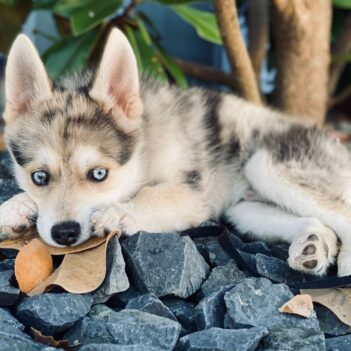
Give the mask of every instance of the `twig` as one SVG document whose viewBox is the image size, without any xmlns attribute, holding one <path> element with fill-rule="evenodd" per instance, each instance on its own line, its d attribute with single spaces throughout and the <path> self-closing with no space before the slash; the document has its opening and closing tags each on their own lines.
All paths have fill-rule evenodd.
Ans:
<svg viewBox="0 0 351 351">
<path fill-rule="evenodd" d="M 174 61 L 185 74 L 198 79 L 228 86 L 234 89 L 236 88 L 231 75 L 222 71 L 216 69 L 206 65 L 191 62 L 176 58 L 175 57 Z"/>
<path fill-rule="evenodd" d="M 344 25 L 338 38 L 332 51 L 332 56 L 339 56 L 348 53 L 351 49 L 351 13 L 349 13 L 347 17 Z M 340 60 L 332 63 L 330 70 L 329 87 L 329 96 L 333 96 L 337 87 L 340 77 L 345 67 L 346 63 L 347 62 Z"/>
<path fill-rule="evenodd" d="M 238 92 L 245 98 L 250 101 L 261 105 L 260 95 L 252 65 L 246 48 L 242 39 L 240 29 L 236 7 L 236 2 L 233 0 L 214 0 L 214 5 L 218 24 L 223 42 L 228 58 L 232 70 L 233 80 Z"/>
<path fill-rule="evenodd" d="M 259 82 L 261 67 L 266 54 L 269 37 L 269 5 L 268 0 L 249 0 L 248 17 L 249 43 L 248 49 L 250 57 L 258 84 L 259 86 Z"/>
</svg>

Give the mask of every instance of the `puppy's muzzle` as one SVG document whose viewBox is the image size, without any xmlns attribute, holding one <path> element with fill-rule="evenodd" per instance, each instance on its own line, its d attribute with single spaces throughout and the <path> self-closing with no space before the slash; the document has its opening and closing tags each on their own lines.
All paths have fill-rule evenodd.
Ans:
<svg viewBox="0 0 351 351">
<path fill-rule="evenodd" d="M 79 236 L 81 232 L 81 229 L 80 224 L 74 221 L 65 221 L 54 225 L 51 230 L 51 234 L 52 238 L 57 244 L 65 246 L 69 246 L 73 244 L 77 241 Z"/>
</svg>

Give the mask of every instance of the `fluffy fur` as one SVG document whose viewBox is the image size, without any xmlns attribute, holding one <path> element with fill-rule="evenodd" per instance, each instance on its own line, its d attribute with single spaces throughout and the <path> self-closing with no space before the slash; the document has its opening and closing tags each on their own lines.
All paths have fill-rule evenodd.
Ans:
<svg viewBox="0 0 351 351">
<path fill-rule="evenodd" d="M 122 33 L 115 28 L 110 35 L 99 69 L 95 75 L 87 74 L 51 83 L 37 53 L 28 39 L 22 35 L 16 40 L 10 52 L 6 73 L 6 141 L 14 162 L 15 173 L 19 184 L 25 192 L 9 200 L 0 207 L 0 230 L 4 238 L 18 236 L 18 227 L 30 225 L 28 218 L 37 215 L 37 227 L 42 238 L 51 245 L 58 245 L 51 235 L 54 224 L 72 221 L 80 224 L 79 239 L 73 244 L 79 244 L 93 235 L 103 235 L 106 231 L 121 228 L 128 236 L 141 229 L 153 232 L 181 230 L 197 225 L 210 218 L 217 218 L 223 214 L 242 232 L 267 240 L 284 240 L 291 243 L 289 263 L 294 269 L 322 275 L 334 261 L 338 252 L 338 236 L 342 243 L 338 261 L 338 275 L 351 274 L 351 169 L 349 153 L 339 143 L 311 125 L 303 125 L 274 111 L 252 105 L 233 95 L 193 88 L 184 91 L 153 80 L 138 77 L 135 58 L 128 42 Z M 30 175 L 37 170 L 44 170 L 51 175 L 47 186 L 35 186 Z M 99 168 L 108 169 L 108 178 L 102 182 L 91 182 L 87 177 L 88 171 Z"/>
</svg>

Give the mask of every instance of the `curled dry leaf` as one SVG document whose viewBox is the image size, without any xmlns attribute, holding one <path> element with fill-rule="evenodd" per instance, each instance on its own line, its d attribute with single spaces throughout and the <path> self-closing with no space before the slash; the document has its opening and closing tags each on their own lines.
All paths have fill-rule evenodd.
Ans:
<svg viewBox="0 0 351 351">
<path fill-rule="evenodd" d="M 307 294 L 300 294 L 302 295 L 297 295 L 295 296 L 286 303 L 280 308 L 279 307 L 279 311 L 283 313 L 294 314 L 302 316 L 308 318 L 311 316 L 313 309 L 313 304 L 311 296 Z"/>
<path fill-rule="evenodd" d="M 33 239 L 19 251 L 15 261 L 15 274 L 20 290 L 24 293 L 28 293 L 48 278 L 53 270 L 53 264 L 52 257 L 45 244 L 43 244 L 39 239 Z"/>
<path fill-rule="evenodd" d="M 44 335 L 39 331 L 31 327 L 31 332 L 34 340 L 47 345 L 50 346 L 57 348 L 61 348 L 67 351 L 73 350 L 71 349 L 67 340 L 55 340 L 52 336 L 48 336 Z"/>
</svg>

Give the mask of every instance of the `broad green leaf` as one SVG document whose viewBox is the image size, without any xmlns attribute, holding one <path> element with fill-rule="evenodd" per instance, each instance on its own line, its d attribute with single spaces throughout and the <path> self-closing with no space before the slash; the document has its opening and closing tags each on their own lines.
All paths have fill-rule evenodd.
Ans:
<svg viewBox="0 0 351 351">
<path fill-rule="evenodd" d="M 162 48 L 158 48 L 157 53 L 159 57 L 161 62 L 166 69 L 169 73 L 174 79 L 179 86 L 183 88 L 187 88 L 188 84 L 185 76 L 183 72 L 182 71 L 173 60 Z"/>
<path fill-rule="evenodd" d="M 16 4 L 20 1 L 18 0 L 0 0 L 0 4 L 9 5 L 7 6 L 11 6 L 18 5 Z"/>
<path fill-rule="evenodd" d="M 332 59 L 333 62 L 347 62 L 345 63 L 351 62 L 351 53 L 345 53 L 347 54 L 337 55 L 333 56 Z"/>
<path fill-rule="evenodd" d="M 210 2 L 210 0 L 155 0 L 153 1 L 162 4 L 169 5 L 186 4 L 204 2 Z"/>
<path fill-rule="evenodd" d="M 44 62 L 50 76 L 55 79 L 62 75 L 76 72 L 82 70 L 86 65 L 89 57 L 94 47 L 97 40 L 99 31 L 98 30 L 94 30 L 78 37 L 71 36 L 63 39 L 57 42 L 46 51 L 43 56 Z"/>
<path fill-rule="evenodd" d="M 140 71 L 144 70 L 143 69 L 143 65 L 139 49 L 136 38 L 133 31 L 131 27 L 127 25 L 126 24 L 123 28 L 126 35 L 133 49 L 134 53 L 136 57 L 137 63 Z"/>
<path fill-rule="evenodd" d="M 333 6 L 340 8 L 347 9 L 351 9 L 351 0 L 333 0 Z"/>
<path fill-rule="evenodd" d="M 109 17 L 116 13 L 121 4 L 122 0 L 105 0 L 101 1 L 91 0 L 83 1 L 85 2 L 74 0 L 71 1 L 67 0 L 60 0 L 55 7 L 54 11 L 58 14 L 70 18 L 72 29 L 74 35 L 79 35 L 97 26 L 103 22 Z"/>
<path fill-rule="evenodd" d="M 181 18 L 195 28 L 196 31 L 200 37 L 210 42 L 217 44 L 222 44 L 222 42 L 219 31 L 217 25 L 216 19 L 214 14 L 212 13 L 200 10 L 184 5 L 175 5 L 171 7 Z"/>
<path fill-rule="evenodd" d="M 32 3 L 31 8 L 34 9 L 51 10 L 52 10 L 57 1 L 58 0 L 33 0 Z"/>
</svg>

